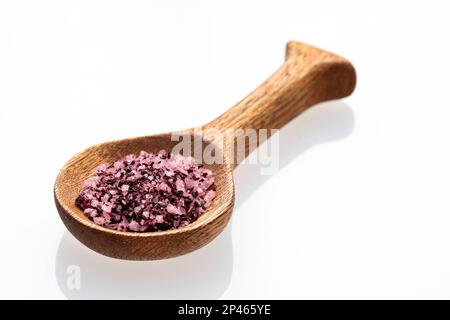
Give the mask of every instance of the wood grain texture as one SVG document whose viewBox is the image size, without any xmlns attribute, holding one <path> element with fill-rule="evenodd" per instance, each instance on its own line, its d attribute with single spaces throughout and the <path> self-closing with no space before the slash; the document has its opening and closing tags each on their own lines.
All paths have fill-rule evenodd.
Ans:
<svg viewBox="0 0 450 320">
<path fill-rule="evenodd" d="M 298 42 L 289 42 L 286 47 L 286 56 L 284 64 L 270 77 L 251 93 L 237 104 L 216 119 L 204 126 L 204 130 L 211 128 L 217 128 L 223 131 L 229 129 L 279 129 L 308 108 L 320 102 L 346 97 L 352 93 L 356 84 L 356 73 L 351 63 L 343 58 L 329 52 Z M 244 159 L 252 150 L 247 142 L 244 155 L 235 152 L 234 164 L 239 164 L 239 159 Z M 230 148 L 236 141 L 227 141 L 225 148 Z M 264 141 L 258 141 L 257 146 Z"/>
<path fill-rule="evenodd" d="M 97 225 L 87 218 L 75 204 L 75 200 L 81 190 L 84 181 L 94 173 L 96 167 L 103 163 L 116 161 L 128 154 L 136 154 L 143 150 L 149 152 L 157 152 L 162 149 L 171 150 L 177 142 L 171 140 L 171 133 L 108 142 L 93 146 L 77 154 L 62 168 L 55 182 L 54 196 L 57 209 L 62 220 L 70 232 L 79 240 L 90 248 L 102 254 L 116 258 L 132 260 L 148 260 L 168 258 L 188 253 L 208 243 L 220 233 L 229 221 L 234 203 L 233 169 L 236 161 L 228 158 L 225 164 L 205 165 L 212 170 L 216 178 L 217 195 L 210 209 L 192 224 L 175 230 L 140 233 L 115 231 Z M 356 83 L 356 77 L 354 69 L 348 61 L 340 57 L 322 50 L 297 42 L 290 42 L 287 46 L 285 62 L 275 73 L 248 96 L 215 120 L 201 127 L 202 129 L 217 128 L 221 130 L 242 128 L 243 129 L 279 128 L 311 106 L 322 101 L 344 97 L 352 93 Z M 193 134 L 194 128 L 181 132 L 189 135 Z M 245 150 L 245 155 L 252 151 L 247 143 Z M 229 148 L 234 141 L 227 141 L 225 146 Z M 216 141 L 205 141 L 204 146 Z"/>
</svg>

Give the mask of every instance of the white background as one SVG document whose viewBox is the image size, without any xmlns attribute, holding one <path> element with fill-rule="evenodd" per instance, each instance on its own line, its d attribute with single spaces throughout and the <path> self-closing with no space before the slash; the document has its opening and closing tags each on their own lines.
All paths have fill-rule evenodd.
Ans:
<svg viewBox="0 0 450 320">
<path fill-rule="evenodd" d="M 366 298 L 450 298 L 450 168 L 450 104 L 448 75 L 450 71 L 449 8 L 446 1 L 146 1 L 4 1 L 0 1 L 0 199 L 1 226 L 0 298 Z M 209 245 L 187 256 L 156 262 L 127 262 L 106 258 L 87 249 L 67 233 L 54 208 L 52 189 L 57 172 L 73 154 L 92 144 L 113 139 L 150 134 L 199 125 L 215 118 L 251 91 L 283 62 L 285 43 L 293 38 L 343 55 L 355 64 L 359 81 L 354 95 L 344 100 L 322 104 L 300 116 L 281 131 L 280 172 L 263 178 L 256 167 L 240 167 L 235 171 L 236 203 L 232 221 L 224 233 Z M 71 264 L 81 267 L 81 290 L 68 290 L 66 270 Z"/>
</svg>

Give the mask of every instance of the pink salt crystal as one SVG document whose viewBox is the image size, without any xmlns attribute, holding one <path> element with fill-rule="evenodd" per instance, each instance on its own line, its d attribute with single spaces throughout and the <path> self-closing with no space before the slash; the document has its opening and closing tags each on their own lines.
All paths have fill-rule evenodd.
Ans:
<svg viewBox="0 0 450 320">
<path fill-rule="evenodd" d="M 105 220 L 105 223 L 110 223 L 111 221 L 111 216 L 107 213 L 103 213 L 102 216 Z"/>
<path fill-rule="evenodd" d="M 111 213 L 112 208 L 111 205 L 103 204 L 101 208 L 102 210 L 108 213 Z"/>
<path fill-rule="evenodd" d="M 204 189 L 209 189 L 209 188 L 213 183 L 214 185 L 214 177 L 212 176 L 210 176 L 204 180 L 201 184 L 201 187 Z"/>
<path fill-rule="evenodd" d="M 129 223 L 125 222 L 127 221 L 123 221 L 119 223 L 118 223 L 116 227 L 117 230 L 122 231 L 126 231 L 128 227 Z"/>
<path fill-rule="evenodd" d="M 195 186 L 196 185 L 195 180 L 194 180 L 190 178 L 186 178 L 184 181 L 186 186 L 186 188 L 191 189 L 193 189 Z"/>
<path fill-rule="evenodd" d="M 205 200 L 208 201 L 212 201 L 216 196 L 216 192 L 214 190 L 210 190 L 206 193 L 205 198 Z"/>
<path fill-rule="evenodd" d="M 172 192 L 171 191 L 171 189 L 166 183 L 163 182 L 161 183 L 157 186 L 157 188 L 160 192 L 161 191 L 168 193 Z"/>
<path fill-rule="evenodd" d="M 165 174 L 166 176 L 171 177 L 175 175 L 175 173 L 171 171 L 167 170 L 166 169 Z"/>
<path fill-rule="evenodd" d="M 216 196 L 216 192 L 213 190 L 211 190 L 207 192 L 204 198 L 205 200 L 205 206 L 208 207 L 209 207 L 212 201 Z"/>
<path fill-rule="evenodd" d="M 168 204 L 166 208 L 167 212 L 170 213 L 177 215 L 179 215 L 183 214 L 178 208 L 171 204 Z"/>
<path fill-rule="evenodd" d="M 94 183 L 92 179 L 88 179 L 84 181 L 83 188 L 88 188 L 94 185 L 92 184 Z"/>
<path fill-rule="evenodd" d="M 185 175 L 186 175 L 190 174 L 182 167 L 180 166 L 176 168 L 176 172 L 177 171 Z"/>
<path fill-rule="evenodd" d="M 158 156 L 163 157 L 167 156 L 168 154 L 166 150 L 160 150 L 158 154 Z"/>
<path fill-rule="evenodd" d="M 213 172 L 195 163 L 194 158 L 186 158 L 180 155 L 171 155 L 162 149 L 157 155 L 143 151 L 138 156 L 129 155 L 118 161 L 108 164 L 100 165 L 95 172 L 94 176 L 85 181 L 81 192 L 76 201 L 77 206 L 83 210 L 86 216 L 93 220 L 97 224 L 112 229 L 122 231 L 147 232 L 172 229 L 188 225 L 197 219 L 211 204 L 216 195 Z"/>
<path fill-rule="evenodd" d="M 128 228 L 132 231 L 140 231 L 140 224 L 137 222 L 133 220 L 129 223 Z"/>
<path fill-rule="evenodd" d="M 175 183 L 175 184 L 177 191 L 183 191 L 185 190 L 185 186 L 184 182 L 180 179 L 177 179 Z"/>
<path fill-rule="evenodd" d="M 101 217 L 94 217 L 93 220 L 95 224 L 100 225 L 104 225 L 105 223 L 105 218 Z"/>
<path fill-rule="evenodd" d="M 156 169 L 160 169 L 164 167 L 164 163 L 161 161 L 157 161 L 159 162 L 155 162 L 153 165 L 153 168 Z"/>
<path fill-rule="evenodd" d="M 101 164 L 101 165 L 97 167 L 97 171 L 104 171 L 108 168 L 108 164 Z"/>
<path fill-rule="evenodd" d="M 97 216 L 97 211 L 96 209 L 88 208 L 84 210 L 84 212 L 88 217 L 93 218 Z"/>
</svg>

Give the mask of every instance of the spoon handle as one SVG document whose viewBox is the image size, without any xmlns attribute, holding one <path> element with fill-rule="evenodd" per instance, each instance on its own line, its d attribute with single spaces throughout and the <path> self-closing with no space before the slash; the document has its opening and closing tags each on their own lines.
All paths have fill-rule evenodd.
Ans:
<svg viewBox="0 0 450 320">
<path fill-rule="evenodd" d="M 352 93 L 356 84 L 356 73 L 351 63 L 344 58 L 320 49 L 298 42 L 288 42 L 286 50 L 285 62 L 277 71 L 245 98 L 216 119 L 204 126 L 203 129 L 215 128 L 224 131 L 230 129 L 234 130 L 241 129 L 245 130 L 252 129 L 269 129 L 266 137 L 270 136 L 270 129 L 279 129 L 309 107 L 320 102 L 346 97 Z M 257 143 L 250 143 L 245 138 L 245 154 L 240 156 L 241 161 L 262 142 L 259 138 Z M 227 142 L 227 146 L 234 145 L 234 139 Z M 235 159 L 236 165 L 240 160 Z"/>
</svg>

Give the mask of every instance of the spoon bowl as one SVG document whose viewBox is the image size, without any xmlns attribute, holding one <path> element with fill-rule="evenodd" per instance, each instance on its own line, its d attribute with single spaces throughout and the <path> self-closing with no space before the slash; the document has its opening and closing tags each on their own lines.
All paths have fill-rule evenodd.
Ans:
<svg viewBox="0 0 450 320">
<path fill-rule="evenodd" d="M 126 232 L 113 230 L 97 225 L 92 221 L 76 206 L 75 201 L 80 192 L 83 181 L 93 175 L 97 167 L 102 164 L 113 162 L 129 154 L 138 154 L 141 150 L 156 153 L 161 150 L 172 150 L 177 142 L 171 140 L 172 133 L 161 134 L 102 143 L 91 147 L 73 157 L 63 168 L 57 178 L 54 191 L 56 205 L 61 218 L 67 227 L 77 239 L 92 249 L 105 255 L 121 259 L 134 260 L 160 259 L 180 255 L 194 250 L 209 242 L 220 233 L 227 223 L 230 217 L 234 203 L 234 190 L 232 170 L 232 166 L 224 164 L 204 164 L 207 168 L 212 170 L 214 175 L 217 195 L 212 204 L 211 209 L 202 214 L 196 221 L 186 226 L 171 230 L 155 232 Z M 208 144 L 204 143 L 203 147 Z"/>
<path fill-rule="evenodd" d="M 233 168 L 262 142 L 244 138 L 243 149 L 234 150 L 238 136 L 223 135 L 221 139 L 200 137 L 196 136 L 196 131 L 214 129 L 223 133 L 230 130 L 267 129 L 270 136 L 270 129 L 278 129 L 312 105 L 323 101 L 345 97 L 353 92 L 356 82 L 356 75 L 353 67 L 347 60 L 323 50 L 298 42 L 288 42 L 285 62 L 275 73 L 248 96 L 218 118 L 203 126 L 178 132 L 126 139 L 97 144 L 77 154 L 64 165 L 55 182 L 54 193 L 55 202 L 59 215 L 68 229 L 77 239 L 90 248 L 104 255 L 120 259 L 135 260 L 147 260 L 162 259 L 182 255 L 197 249 L 208 243 L 222 231 L 231 217 L 234 201 Z M 81 190 L 84 181 L 92 175 L 100 164 L 113 162 L 129 154 L 137 154 L 141 151 L 156 153 L 162 150 L 173 150 L 179 141 L 173 141 L 173 134 L 200 139 L 202 152 L 212 145 L 223 151 L 221 163 L 205 163 L 200 159 L 196 159 L 213 171 L 217 195 L 212 204 L 195 222 L 180 228 L 164 231 L 138 233 L 112 230 L 95 224 L 76 206 L 75 201 Z M 185 156 L 197 154 L 193 148 Z"/>
</svg>

